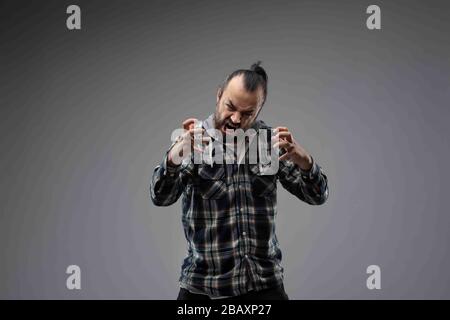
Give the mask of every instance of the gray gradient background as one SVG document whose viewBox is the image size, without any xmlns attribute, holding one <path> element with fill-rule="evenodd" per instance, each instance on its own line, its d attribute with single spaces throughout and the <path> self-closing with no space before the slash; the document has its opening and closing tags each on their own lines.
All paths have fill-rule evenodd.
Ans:
<svg viewBox="0 0 450 320">
<path fill-rule="evenodd" d="M 299 142 L 313 155 L 329 177 L 330 197 L 323 206 L 309 206 L 280 188 L 277 231 L 284 257 L 286 291 L 292 299 L 387 299 L 450 298 L 450 274 L 448 188 L 450 153 L 449 143 L 450 27 L 449 1 L 31 1 L 0 2 L 1 45 L 0 50 L 1 158 L 0 201 L 0 298 L 123 299 L 174 299 L 178 292 L 178 278 L 186 247 L 180 219 L 181 203 L 165 208 L 154 207 L 149 198 L 149 178 L 170 143 L 170 133 L 187 117 L 205 118 L 214 111 L 216 87 L 230 71 L 261 59 L 269 75 L 269 96 L 260 118 L 272 125 L 284 125 L 290 128 Z M 365 26 L 365 10 L 369 4 L 379 4 L 382 10 L 382 31 L 368 31 Z M 70 4 L 82 6 L 82 31 L 67 31 L 65 9 Z M 72 263 L 82 268 L 82 290 L 67 291 L 65 269 Z M 381 290 L 367 290 L 365 268 L 373 263 L 381 266 Z"/>
</svg>

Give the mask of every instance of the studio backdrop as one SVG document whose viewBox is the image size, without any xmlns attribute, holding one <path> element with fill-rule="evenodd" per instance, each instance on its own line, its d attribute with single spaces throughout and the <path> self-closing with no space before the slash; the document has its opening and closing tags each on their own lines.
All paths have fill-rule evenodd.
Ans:
<svg viewBox="0 0 450 320">
<path fill-rule="evenodd" d="M 448 1 L 115 1 L 10 1 L 0 3 L 0 175 L 0 299 L 175 299 L 179 288 L 178 279 L 187 248 L 181 221 L 181 200 L 169 207 L 157 207 L 151 202 L 149 190 L 151 176 L 171 143 L 171 134 L 186 118 L 206 119 L 215 109 L 217 88 L 229 73 L 261 60 L 269 78 L 267 100 L 258 118 L 273 126 L 286 126 L 318 162 L 328 177 L 329 195 L 327 202 L 319 206 L 308 205 L 279 187 L 276 231 L 283 255 L 285 289 L 291 299 L 450 299 L 450 218 L 448 209 L 450 148 L 449 144 L 450 58 L 450 7 Z M 380 8 L 380 28 L 371 28 L 369 8 L 372 4 Z M 378 266 L 381 288 L 368 288 L 371 266 Z M 75 270 L 80 273 L 80 289 L 68 288 L 68 279 Z M 79 7 L 79 21 L 70 21 L 70 5 Z"/>
</svg>

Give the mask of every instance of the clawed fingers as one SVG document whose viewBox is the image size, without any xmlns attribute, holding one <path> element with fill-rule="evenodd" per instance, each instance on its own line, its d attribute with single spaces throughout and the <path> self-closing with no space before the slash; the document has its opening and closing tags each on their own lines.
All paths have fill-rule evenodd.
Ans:
<svg viewBox="0 0 450 320">
<path fill-rule="evenodd" d="M 276 133 L 284 131 L 289 131 L 287 127 L 283 127 L 279 126 L 281 127 L 276 127 L 274 130 L 275 134 Z"/>
<path fill-rule="evenodd" d="M 284 140 L 280 140 L 280 141 L 275 142 L 273 146 L 275 148 L 279 148 L 290 149 L 291 145 L 292 144 L 288 141 Z"/>
<path fill-rule="evenodd" d="M 289 159 L 292 155 L 292 151 L 294 148 L 294 141 L 293 137 L 291 133 L 287 127 L 278 127 L 273 130 L 275 134 L 272 138 L 273 147 L 276 148 L 280 148 L 285 150 L 286 152 L 279 157 L 280 161 Z"/>
<path fill-rule="evenodd" d="M 292 143 L 293 141 L 292 134 L 288 131 L 283 131 L 279 132 L 275 135 L 272 138 L 273 141 L 286 140 Z"/>
<path fill-rule="evenodd" d="M 198 119 L 194 118 L 190 118 L 188 119 L 187 119 L 182 123 L 183 129 L 188 130 L 193 129 L 195 125 L 195 122 L 199 121 Z"/>
</svg>

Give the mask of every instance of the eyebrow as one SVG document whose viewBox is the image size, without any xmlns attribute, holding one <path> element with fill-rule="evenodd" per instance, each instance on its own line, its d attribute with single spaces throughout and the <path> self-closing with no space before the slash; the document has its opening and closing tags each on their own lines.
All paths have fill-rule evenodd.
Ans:
<svg viewBox="0 0 450 320">
<path fill-rule="evenodd" d="M 231 106 L 233 109 L 237 110 L 236 106 L 232 103 L 231 99 L 229 99 L 228 102 Z M 244 111 L 243 113 L 249 114 L 254 112 L 253 110 L 251 111 Z"/>
<path fill-rule="evenodd" d="M 229 99 L 228 102 L 231 106 L 232 108 L 237 109 L 235 105 L 232 103 L 231 99 Z"/>
</svg>

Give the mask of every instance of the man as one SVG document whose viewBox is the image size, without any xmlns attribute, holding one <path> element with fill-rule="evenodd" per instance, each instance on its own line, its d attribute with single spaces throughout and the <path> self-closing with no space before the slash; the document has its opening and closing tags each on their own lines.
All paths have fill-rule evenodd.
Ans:
<svg viewBox="0 0 450 320">
<path fill-rule="evenodd" d="M 201 300 L 225 298 L 234 299 L 288 299 L 283 283 L 282 255 L 275 232 L 276 200 L 277 180 L 291 193 L 308 204 L 321 205 L 327 200 L 329 191 L 326 176 L 315 160 L 293 137 L 288 128 L 284 127 L 271 128 L 257 118 L 267 96 L 267 74 L 258 61 L 248 70 L 240 69 L 231 73 L 217 91 L 215 113 L 202 122 L 202 126 L 195 126 L 196 119 L 188 119 L 183 122 L 183 131 L 167 152 L 161 164 L 155 168 L 150 187 L 151 199 L 156 206 L 167 206 L 176 202 L 182 193 L 182 221 L 188 245 L 188 253 L 181 268 L 179 300 Z M 207 142 L 215 141 L 221 133 L 225 138 L 238 129 L 245 131 L 267 129 L 274 133 L 267 140 L 277 152 L 278 167 L 276 171 L 269 174 L 263 170 L 264 164 L 247 162 L 248 154 L 232 163 L 198 163 L 193 160 L 195 152 L 204 152 Z M 200 144 L 196 144 L 193 137 L 199 135 L 203 137 Z M 224 143 L 226 148 L 230 148 L 230 143 Z"/>
</svg>

